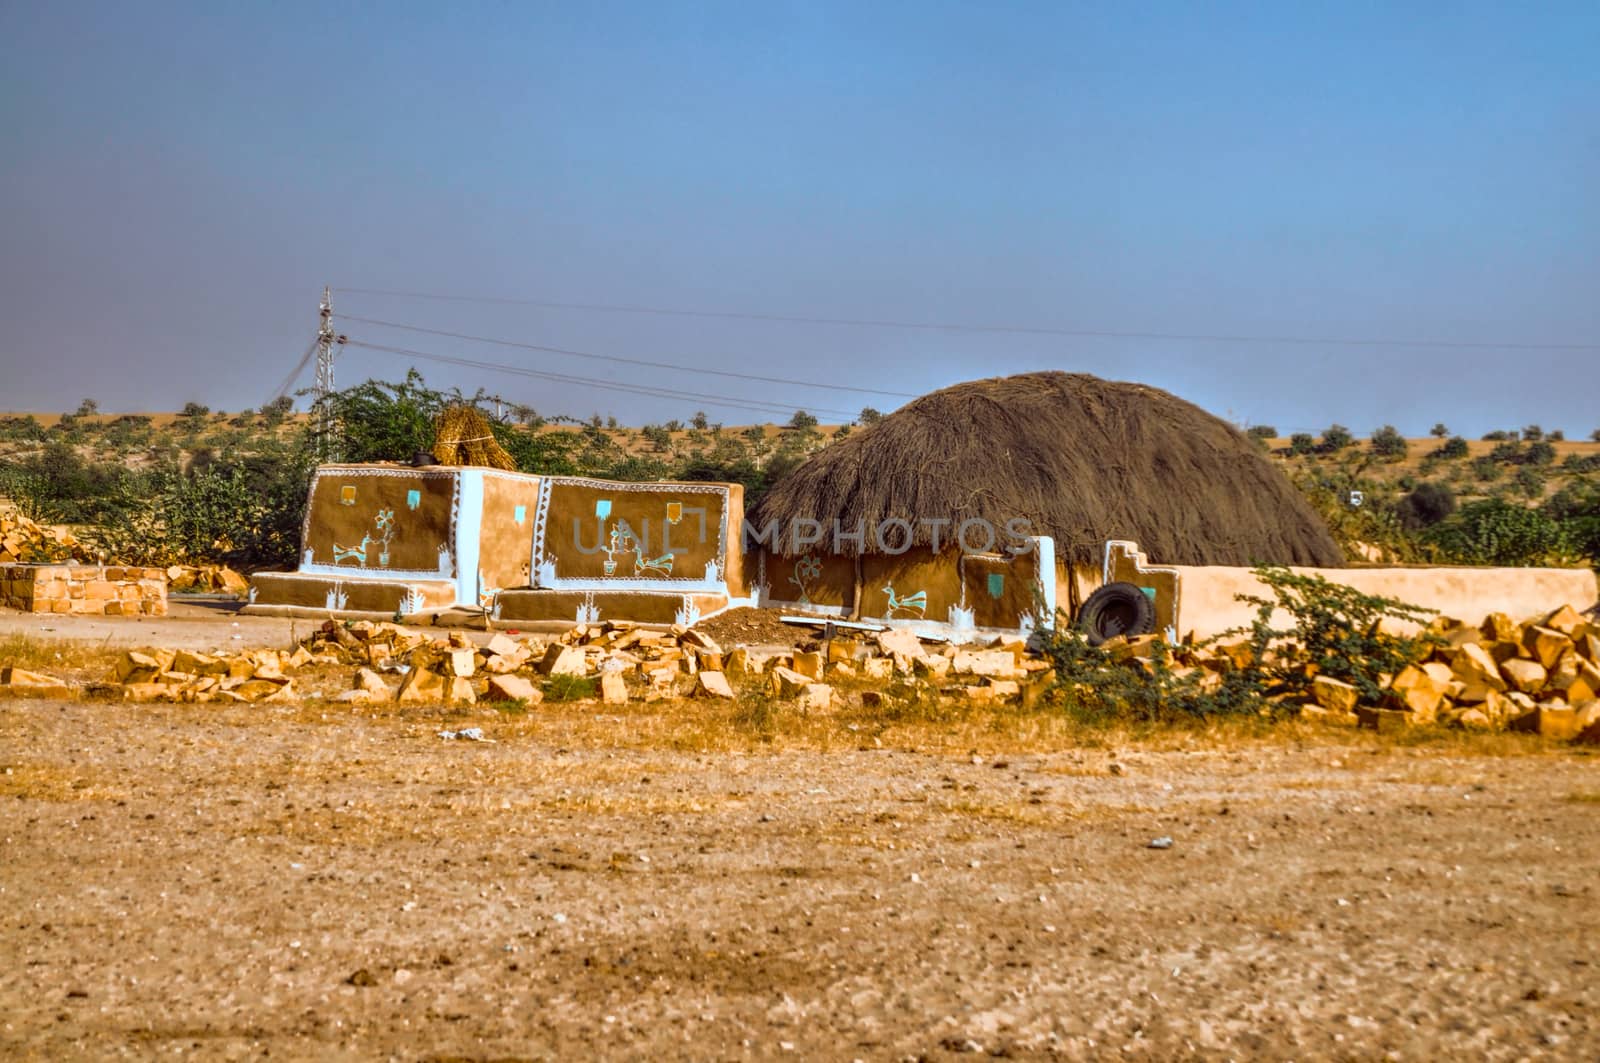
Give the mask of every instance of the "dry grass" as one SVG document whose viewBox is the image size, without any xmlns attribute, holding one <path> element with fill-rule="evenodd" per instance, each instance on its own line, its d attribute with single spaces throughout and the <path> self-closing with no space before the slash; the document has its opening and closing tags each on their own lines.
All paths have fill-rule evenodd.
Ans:
<svg viewBox="0 0 1600 1063">
<path fill-rule="evenodd" d="M 1218 753 L 1263 749 L 1361 748 L 1378 754 L 1422 750 L 1466 756 L 1538 756 L 1558 752 L 1586 755 L 1564 744 L 1525 734 L 1468 732 L 1438 727 L 1419 727 L 1387 734 L 1251 716 L 1155 723 L 1089 722 L 1046 707 L 1035 709 L 971 704 L 955 699 L 870 710 L 851 699 L 827 711 L 806 711 L 794 702 L 777 700 L 752 683 L 733 700 L 686 698 L 606 705 L 593 698 L 546 702 L 527 708 L 486 703 L 475 706 L 349 706 L 312 700 L 258 706 L 246 711 L 282 713 L 307 724 L 334 725 L 351 718 L 382 717 L 430 730 L 476 726 L 496 741 L 530 738 L 568 748 L 692 753 L 767 752 L 827 752 L 842 749 L 888 748 L 959 756 L 1139 749 L 1152 752 Z M 1098 775 L 1109 772 L 1106 763 L 1059 770 L 1069 774 Z"/>
<path fill-rule="evenodd" d="M 121 648 L 112 649 L 106 642 L 96 643 L 78 641 L 36 638 L 26 634 L 15 633 L 0 637 L 0 667 L 11 666 L 78 681 L 92 681 L 106 678 L 121 655 Z"/>
</svg>

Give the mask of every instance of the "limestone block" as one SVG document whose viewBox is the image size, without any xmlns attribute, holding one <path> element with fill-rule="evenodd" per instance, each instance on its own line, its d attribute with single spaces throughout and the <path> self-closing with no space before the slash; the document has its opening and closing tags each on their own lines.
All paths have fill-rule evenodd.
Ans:
<svg viewBox="0 0 1600 1063">
<path fill-rule="evenodd" d="M 1516 642 L 1519 635 L 1518 625 L 1506 614 L 1497 612 L 1489 614 L 1480 625 L 1480 631 L 1486 639 L 1496 642 Z"/>
<path fill-rule="evenodd" d="M 1512 720 L 1510 726 L 1512 730 L 1538 734 L 1542 736 L 1559 740 L 1571 740 L 1579 733 L 1577 712 L 1570 707 L 1556 708 L 1541 706 Z"/>
<path fill-rule="evenodd" d="M 463 678 L 472 676 L 476 670 L 476 655 L 473 649 L 454 649 L 449 652 L 444 662 L 447 671 L 452 677 Z"/>
<path fill-rule="evenodd" d="M 402 703 L 424 703 L 442 701 L 445 695 L 445 685 L 444 677 L 422 666 L 414 666 L 404 677 L 396 694 L 396 701 Z"/>
<path fill-rule="evenodd" d="M 1520 644 L 1530 657 L 1547 670 L 1553 667 L 1560 658 L 1572 645 L 1571 640 L 1559 632 L 1540 626 L 1529 626 L 1524 633 Z"/>
<path fill-rule="evenodd" d="M 792 670 L 812 680 L 818 680 L 822 678 L 824 669 L 824 661 L 821 654 L 813 652 L 809 653 L 798 652 L 793 655 Z"/>
<path fill-rule="evenodd" d="M 379 673 L 367 668 L 359 668 L 353 678 L 353 688 L 366 691 L 371 694 L 387 699 L 392 696 L 392 692 L 388 685 Z"/>
<path fill-rule="evenodd" d="M 1538 662 L 1521 658 L 1511 658 L 1501 663 L 1500 668 L 1501 674 L 1512 689 L 1527 694 L 1536 693 L 1542 688 L 1547 678 L 1546 669 Z"/>
<path fill-rule="evenodd" d="M 1570 638 L 1585 624 L 1584 617 L 1568 603 L 1548 616 L 1543 622 L 1543 627 L 1550 629 Z"/>
<path fill-rule="evenodd" d="M 1395 678 L 1390 687 L 1389 696 L 1391 707 L 1400 708 L 1413 714 L 1417 723 L 1433 722 L 1447 685 L 1417 666 L 1407 666 Z"/>
<path fill-rule="evenodd" d="M 726 675 L 719 671 L 703 670 L 698 673 L 696 690 L 698 695 L 729 699 L 734 698 L 734 692 Z"/>
<path fill-rule="evenodd" d="M 1469 686 L 1476 684 L 1503 691 L 1506 687 L 1500 675 L 1498 663 L 1482 645 L 1474 643 L 1462 646 L 1450 658 L 1451 673 Z"/>
<path fill-rule="evenodd" d="M 800 705 L 802 709 L 809 711 L 825 711 L 831 708 L 833 702 L 834 692 L 833 687 L 824 683 L 808 683 L 800 694 Z"/>
<path fill-rule="evenodd" d="M 572 646 L 554 642 L 547 650 L 539 665 L 539 671 L 546 676 L 560 675 L 585 676 L 588 670 L 585 657 L 582 651 Z"/>
<path fill-rule="evenodd" d="M 1020 674 L 1014 655 L 1006 650 L 986 650 L 982 651 L 959 651 L 954 657 L 951 666 L 951 671 L 958 675 L 969 675 L 985 677 L 1011 678 Z"/>
<path fill-rule="evenodd" d="M 772 686 L 776 695 L 785 698 L 799 696 L 812 682 L 812 677 L 807 676 L 783 666 L 776 666 L 772 671 Z"/>
<path fill-rule="evenodd" d="M 601 674 L 599 687 L 602 702 L 608 704 L 621 704 L 628 702 L 628 692 L 625 680 L 620 672 L 608 671 Z"/>
<path fill-rule="evenodd" d="M 1318 675 L 1313 681 L 1313 695 L 1318 705 L 1331 712 L 1342 713 L 1352 712 L 1360 699 L 1358 689 L 1352 685 L 1330 677 Z"/>
<path fill-rule="evenodd" d="M 892 678 L 894 672 L 893 661 L 886 657 L 872 657 L 861 662 L 861 673 L 863 677 L 878 680 L 887 680 Z"/>
<path fill-rule="evenodd" d="M 530 680 L 519 676 L 507 674 L 499 674 L 491 677 L 488 682 L 488 696 L 493 699 L 513 701 L 536 704 L 543 700 L 542 692 L 536 688 Z"/>
</svg>

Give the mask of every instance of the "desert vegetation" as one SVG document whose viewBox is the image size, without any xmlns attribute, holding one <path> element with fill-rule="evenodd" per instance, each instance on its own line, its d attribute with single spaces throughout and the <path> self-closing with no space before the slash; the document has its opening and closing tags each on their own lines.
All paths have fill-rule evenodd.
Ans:
<svg viewBox="0 0 1600 1063">
<path fill-rule="evenodd" d="M 70 525 L 105 554 L 137 564 L 226 562 L 245 569 L 293 564 L 310 472 L 319 460 L 409 461 L 432 446 L 434 417 L 449 404 L 473 404 L 488 416 L 496 438 L 523 471 L 629 480 L 672 479 L 740 482 L 751 505 L 814 452 L 883 418 L 866 407 L 852 425 L 825 426 L 804 409 L 779 423 L 729 427 L 696 410 L 684 419 L 628 428 L 596 412 L 586 418 L 547 412 L 485 394 L 436 390 L 414 369 L 399 381 L 368 380 L 334 394 L 326 403 L 330 431 L 319 431 L 323 410 L 295 414 L 291 398 L 231 414 L 191 401 L 169 414 L 106 414 L 94 398 L 59 416 L 0 415 L 0 494 L 35 521 Z M 1563 431 L 1535 425 L 1493 431 L 1470 441 L 1439 422 L 1426 439 L 1406 439 L 1392 426 L 1377 427 L 1364 441 L 1343 424 L 1281 438 L 1271 426 L 1252 426 L 1245 433 L 1273 455 L 1317 510 L 1351 559 L 1491 565 L 1600 564 L 1600 442 L 1570 442 Z"/>
</svg>

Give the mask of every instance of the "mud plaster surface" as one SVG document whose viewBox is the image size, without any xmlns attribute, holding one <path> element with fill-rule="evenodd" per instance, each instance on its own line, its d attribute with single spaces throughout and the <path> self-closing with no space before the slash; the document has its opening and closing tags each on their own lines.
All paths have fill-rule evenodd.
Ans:
<svg viewBox="0 0 1600 1063">
<path fill-rule="evenodd" d="M 91 1058 L 534 1059 L 959 1058 L 958 1049 L 1076 1058 L 1593 1058 L 1600 1052 L 1600 889 L 1594 874 L 1600 827 L 1595 804 L 1573 798 L 1600 788 L 1596 759 L 1567 753 L 1493 759 L 1365 744 L 1356 736 L 1315 747 L 1193 752 L 1087 750 L 1002 758 L 876 750 L 700 753 L 570 745 L 559 721 L 411 709 L 410 713 L 0 702 L 0 1036 L 0 1057 L 49 1060 Z M 437 729 L 483 725 L 494 745 L 440 741 Z M 1166 852 L 1145 847 L 1160 834 L 1176 840 Z"/>
</svg>

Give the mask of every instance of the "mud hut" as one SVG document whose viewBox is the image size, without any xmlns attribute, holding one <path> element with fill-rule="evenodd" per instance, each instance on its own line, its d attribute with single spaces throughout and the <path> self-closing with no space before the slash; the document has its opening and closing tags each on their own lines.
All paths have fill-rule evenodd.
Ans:
<svg viewBox="0 0 1600 1063">
<path fill-rule="evenodd" d="M 1041 372 L 962 383 L 927 395 L 812 457 L 769 492 L 752 512 L 752 527 L 780 530 L 764 544 L 763 576 L 773 601 L 835 608 L 854 616 L 940 620 L 955 605 L 959 615 L 1007 596 L 1005 572 L 993 568 L 1016 553 L 1000 534 L 990 571 L 955 572 L 984 566 L 951 546 L 960 527 L 1025 528 L 1053 541 L 1052 568 L 1098 571 L 1107 540 L 1135 540 L 1151 560 L 1165 565 L 1342 565 L 1341 552 L 1309 504 L 1248 438 L 1227 423 L 1160 389 L 1077 374 Z M 792 529 L 812 530 L 812 521 L 825 528 L 821 541 L 807 545 Z M 886 525 L 896 536 L 887 551 L 873 532 Z M 1021 605 L 1015 598 L 998 605 L 998 619 Z"/>
</svg>

